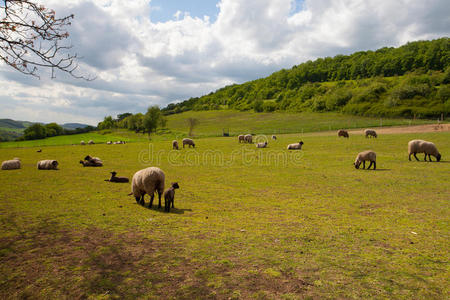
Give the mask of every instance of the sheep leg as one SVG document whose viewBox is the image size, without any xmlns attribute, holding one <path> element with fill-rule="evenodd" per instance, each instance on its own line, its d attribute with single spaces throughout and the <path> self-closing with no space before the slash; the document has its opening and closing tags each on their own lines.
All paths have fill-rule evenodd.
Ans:
<svg viewBox="0 0 450 300">
<path fill-rule="evenodd" d="M 432 162 L 431 155 L 429 154 L 428 153 L 429 161 Z"/>
<path fill-rule="evenodd" d="M 363 169 L 365 169 L 365 161 L 363 161 Z"/>
<path fill-rule="evenodd" d="M 419 161 L 419 159 L 417 157 L 415 152 L 414 151 L 414 156 L 417 161 Z"/>
<path fill-rule="evenodd" d="M 425 154 L 424 159 L 424 161 L 427 161 L 427 154 Z"/>
<path fill-rule="evenodd" d="M 140 199 L 139 203 L 144 206 L 145 204 L 144 195 L 142 195 Z"/>
<path fill-rule="evenodd" d="M 369 170 L 373 164 L 373 161 L 370 161 L 370 163 L 368 167 Z"/>
<path fill-rule="evenodd" d="M 374 160 L 373 164 L 374 162 L 373 169 L 374 171 L 376 168 L 376 162 Z"/>
<path fill-rule="evenodd" d="M 411 154 L 413 153 L 410 153 L 409 156 L 409 161 L 411 161 Z"/>
<path fill-rule="evenodd" d="M 174 208 L 174 199 L 170 202 L 172 202 L 172 208 Z"/>
<path fill-rule="evenodd" d="M 158 195 L 159 201 L 158 208 L 161 208 L 161 197 L 162 193 L 158 191 Z"/>
<path fill-rule="evenodd" d="M 149 208 L 152 208 L 152 206 L 154 198 L 154 193 L 153 193 L 150 198 Z"/>
</svg>

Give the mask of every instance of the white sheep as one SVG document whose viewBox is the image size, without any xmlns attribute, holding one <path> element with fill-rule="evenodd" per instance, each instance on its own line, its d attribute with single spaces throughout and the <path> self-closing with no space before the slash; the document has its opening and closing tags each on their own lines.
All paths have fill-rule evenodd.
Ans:
<svg viewBox="0 0 450 300">
<path fill-rule="evenodd" d="M 2 162 L 1 169 L 3 170 L 7 170 L 20 169 L 21 167 L 21 162 L 19 158 L 13 158 L 15 159 L 4 161 Z"/>
<path fill-rule="evenodd" d="M 55 160 L 40 160 L 42 161 L 38 161 L 37 166 L 38 169 L 41 170 L 57 170 L 58 164 L 59 163 Z"/>
<path fill-rule="evenodd" d="M 132 192 L 128 195 L 133 195 L 138 203 L 145 206 L 144 195 L 147 194 L 150 196 L 150 201 L 149 206 L 151 209 L 154 197 L 154 193 L 158 192 L 159 202 L 158 208 L 161 208 L 161 197 L 164 192 L 165 179 L 165 175 L 163 171 L 159 168 L 155 167 L 148 167 L 148 168 L 137 171 L 134 175 L 132 179 L 132 186 L 131 184 Z"/>
<path fill-rule="evenodd" d="M 264 142 L 262 143 L 257 143 L 256 146 L 258 148 L 266 148 L 268 144 L 268 142 Z"/>
<path fill-rule="evenodd" d="M 287 147 L 288 150 L 301 150 L 303 144 L 304 144 L 301 140 L 299 143 L 291 144 L 290 143 Z"/>
<path fill-rule="evenodd" d="M 178 150 L 179 150 L 178 140 L 177 142 L 177 140 L 173 140 L 172 143 L 172 148 Z"/>
<path fill-rule="evenodd" d="M 89 140 L 88 143 L 90 145 L 91 145 L 95 144 L 93 140 Z"/>
<path fill-rule="evenodd" d="M 252 138 L 253 138 L 251 134 L 246 134 L 244 137 L 244 141 L 247 143 L 253 143 Z"/>
<path fill-rule="evenodd" d="M 238 138 L 239 143 L 244 142 L 245 144 L 245 136 L 243 135 L 239 135 Z"/>
<path fill-rule="evenodd" d="M 184 149 L 185 145 L 188 145 L 190 148 L 191 146 L 195 148 L 195 144 L 193 140 L 189 138 L 185 138 L 182 140 L 183 146 Z"/>
<path fill-rule="evenodd" d="M 112 141 L 107 141 L 106 144 L 110 145 L 111 143 L 112 145 Z"/>
<path fill-rule="evenodd" d="M 366 138 L 371 137 L 377 138 L 377 134 L 375 130 L 370 129 L 366 129 L 364 132 Z"/>
<path fill-rule="evenodd" d="M 79 143 L 82 145 L 86 145 L 86 144 L 84 140 L 83 140 Z"/>
<path fill-rule="evenodd" d="M 367 151 L 360 152 L 356 157 L 354 164 L 355 168 L 358 169 L 359 169 L 362 161 L 363 165 L 363 169 L 365 169 L 365 161 L 370 161 L 370 165 L 368 167 L 369 170 L 372 165 L 374 170 L 376 169 L 376 154 L 375 152 L 371 150 L 367 150 Z"/>
<path fill-rule="evenodd" d="M 441 155 L 437 149 L 437 148 L 434 143 L 422 140 L 411 140 L 408 144 L 409 160 L 410 162 L 412 153 L 418 162 L 419 160 L 416 155 L 416 153 L 425 153 L 425 155 L 424 160 L 427 161 L 427 154 L 431 162 L 431 155 L 435 157 L 438 162 L 441 160 Z"/>
</svg>

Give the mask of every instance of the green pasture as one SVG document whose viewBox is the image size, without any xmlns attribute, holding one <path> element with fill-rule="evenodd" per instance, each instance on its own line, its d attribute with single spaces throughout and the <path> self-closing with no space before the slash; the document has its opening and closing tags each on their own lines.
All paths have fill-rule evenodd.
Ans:
<svg viewBox="0 0 450 300">
<path fill-rule="evenodd" d="M 279 135 L 277 141 L 270 140 L 267 149 L 256 149 L 255 145 L 239 144 L 236 138 L 215 137 L 196 140 L 196 148 L 172 151 L 170 141 L 136 142 L 123 145 L 47 146 L 38 154 L 38 147 L 0 148 L 0 161 L 20 156 L 23 166 L 20 170 L 0 171 L 0 298 L 65 299 L 81 298 L 102 299 L 436 299 L 449 299 L 450 132 L 435 133 L 381 135 L 376 139 L 366 139 L 361 135 L 353 135 L 348 139 L 330 136 L 291 134 Z M 112 170 L 131 178 L 136 171 L 149 166 L 157 166 L 165 171 L 167 188 L 170 182 L 177 181 L 180 187 L 175 196 L 175 209 L 168 213 L 158 208 L 156 198 L 151 209 L 138 205 L 129 194 L 131 185 L 105 182 Z M 442 153 L 442 162 L 408 161 L 407 142 L 415 137 L 433 141 Z M 372 148 L 377 154 L 377 171 L 356 170 L 352 164 L 357 153 Z M 77 162 L 88 154 L 102 158 L 105 166 L 98 168 L 84 168 Z M 42 159 L 57 159 L 61 168 L 56 171 L 36 170 L 36 162 Z M 206 135 L 214 133 L 218 126 L 203 122 L 197 129 Z M 285 145 L 303 140 L 304 144 L 302 151 L 288 152 Z M 245 129 L 246 124 L 236 118 L 236 133 Z M 174 116 L 169 119 L 169 125 L 182 129 Z"/>
</svg>

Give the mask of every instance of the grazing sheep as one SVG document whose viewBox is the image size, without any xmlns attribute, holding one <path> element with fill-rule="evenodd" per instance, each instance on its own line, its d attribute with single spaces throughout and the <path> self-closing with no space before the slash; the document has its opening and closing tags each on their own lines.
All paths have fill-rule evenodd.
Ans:
<svg viewBox="0 0 450 300">
<path fill-rule="evenodd" d="M 107 141 L 106 144 L 110 145 L 111 143 L 112 145 L 112 141 Z"/>
<path fill-rule="evenodd" d="M 55 160 L 42 160 L 37 163 L 37 168 L 40 170 L 57 170 L 58 164 L 59 163 Z"/>
<path fill-rule="evenodd" d="M 277 140 L 277 137 L 274 135 L 273 134 L 271 138 L 274 140 Z"/>
<path fill-rule="evenodd" d="M 245 136 L 243 135 L 239 135 L 238 138 L 239 143 L 244 142 L 245 144 Z"/>
<path fill-rule="evenodd" d="M 342 129 L 338 131 L 338 137 L 350 138 L 349 137 L 349 135 L 347 131 L 346 130 L 342 130 Z"/>
<path fill-rule="evenodd" d="M 95 144 L 93 140 L 89 140 L 88 143 L 90 145 L 91 145 Z"/>
<path fill-rule="evenodd" d="M 244 141 L 247 143 L 251 143 L 249 144 L 253 143 L 252 138 L 253 138 L 251 134 L 247 134 L 244 136 Z"/>
<path fill-rule="evenodd" d="M 177 142 L 177 140 L 173 140 L 172 143 L 173 150 L 174 149 L 179 150 L 178 140 Z"/>
<path fill-rule="evenodd" d="M 265 143 L 257 143 L 256 146 L 258 148 L 266 148 L 268 144 L 268 142 L 263 142 Z"/>
<path fill-rule="evenodd" d="M 118 177 L 116 176 L 117 172 L 114 171 L 109 173 L 111 173 L 111 175 L 110 179 L 106 179 L 105 181 L 114 182 L 122 183 L 126 183 L 130 181 L 129 180 L 127 177 Z"/>
<path fill-rule="evenodd" d="M 128 195 L 133 195 L 138 203 L 145 206 L 144 195 L 147 194 L 150 196 L 150 201 L 149 206 L 151 209 L 154 198 L 154 193 L 158 192 L 159 202 L 158 208 L 161 208 L 161 197 L 164 192 L 165 176 L 164 172 L 160 168 L 154 167 L 148 167 L 148 168 L 137 171 L 134 175 L 132 179 L 132 192 Z"/>
<path fill-rule="evenodd" d="M 366 138 L 371 137 L 377 138 L 377 133 L 374 131 L 376 130 L 366 129 L 364 132 Z"/>
<path fill-rule="evenodd" d="M 20 169 L 21 167 L 21 162 L 19 158 L 15 158 L 12 160 L 3 161 L 1 167 L 2 170 L 7 170 Z"/>
<path fill-rule="evenodd" d="M 409 161 L 411 161 L 411 155 L 413 154 L 416 160 L 419 161 L 419 160 L 416 155 L 416 153 L 425 153 L 425 155 L 424 160 L 427 161 L 427 154 L 431 162 L 431 155 L 435 157 L 438 162 L 441 160 L 441 155 L 437 149 L 437 148 L 434 143 L 425 141 L 423 140 L 412 140 L 408 143 Z"/>
<path fill-rule="evenodd" d="M 368 167 L 369 170 L 373 163 L 373 170 L 377 169 L 376 168 L 376 154 L 375 152 L 371 150 L 367 150 L 359 153 L 358 154 L 355 160 L 354 165 L 356 169 L 359 169 L 361 162 L 363 163 L 363 169 L 365 169 L 365 161 L 370 161 L 370 165 Z"/>
<path fill-rule="evenodd" d="M 172 183 L 171 187 L 164 192 L 165 206 L 165 211 L 170 212 L 170 207 L 171 205 L 173 209 L 174 207 L 174 203 L 175 189 L 178 189 L 179 187 L 178 183 L 177 182 L 173 182 L 175 183 Z"/>
<path fill-rule="evenodd" d="M 304 144 L 301 140 L 299 143 L 291 144 L 290 143 L 287 147 L 288 150 L 301 150 L 303 144 Z"/>
<path fill-rule="evenodd" d="M 193 140 L 189 138 L 185 138 L 182 140 L 183 146 L 184 149 L 185 145 L 188 145 L 190 148 L 191 146 L 195 148 L 195 144 Z"/>
<path fill-rule="evenodd" d="M 85 141 L 82 140 L 80 143 L 82 145 L 86 145 Z"/>
</svg>

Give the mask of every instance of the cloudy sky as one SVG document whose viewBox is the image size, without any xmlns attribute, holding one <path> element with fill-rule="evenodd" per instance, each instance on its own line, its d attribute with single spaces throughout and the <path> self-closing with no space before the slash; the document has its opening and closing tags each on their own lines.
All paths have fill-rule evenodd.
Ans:
<svg viewBox="0 0 450 300">
<path fill-rule="evenodd" d="M 54 9 L 59 17 L 72 14 L 76 16 L 69 29 L 73 51 L 81 56 L 79 72 L 94 75 L 98 78 L 89 82 L 71 78 L 62 73 L 56 73 L 56 80 L 43 73 L 40 80 L 17 72 L 0 63 L 0 118 L 46 122 L 81 122 L 95 125 L 107 115 L 115 116 L 124 112 L 144 112 L 149 105 L 158 105 L 162 107 L 169 103 L 203 95 L 232 83 L 240 83 L 266 76 L 282 68 L 289 68 L 310 59 L 390 46 L 398 46 L 410 41 L 450 36 L 450 5 L 448 0 L 233 0 L 49 0 L 37 1 Z"/>
</svg>

